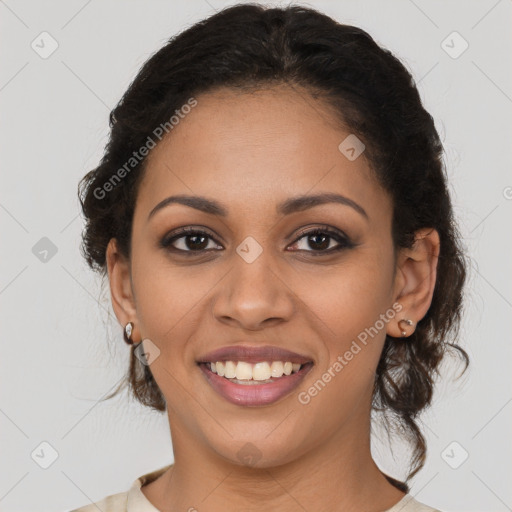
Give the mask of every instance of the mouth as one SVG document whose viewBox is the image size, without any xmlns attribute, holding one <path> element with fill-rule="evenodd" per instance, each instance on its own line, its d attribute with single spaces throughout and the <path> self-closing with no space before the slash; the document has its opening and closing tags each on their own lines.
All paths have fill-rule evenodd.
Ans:
<svg viewBox="0 0 512 512">
<path fill-rule="evenodd" d="M 201 357 L 197 363 L 210 386 L 222 397 L 233 404 L 245 406 L 260 406 L 272 404 L 289 394 L 297 387 L 314 365 L 312 360 L 298 354 L 275 347 L 260 347 L 232 346 L 212 352 Z"/>
</svg>

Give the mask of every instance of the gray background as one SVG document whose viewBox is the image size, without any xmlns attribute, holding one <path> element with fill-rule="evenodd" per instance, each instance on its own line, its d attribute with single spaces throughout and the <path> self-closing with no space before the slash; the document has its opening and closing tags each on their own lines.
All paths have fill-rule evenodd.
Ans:
<svg viewBox="0 0 512 512">
<path fill-rule="evenodd" d="M 144 61 L 172 35 L 232 2 L 198 0 L 183 2 L 158 1 L 68 0 L 40 2 L 0 0 L 0 101 L 1 115 L 0 262 L 1 355 L 0 360 L 0 510 L 5 511 L 64 511 L 127 489 L 137 476 L 172 462 L 172 450 L 166 417 L 140 407 L 124 396 L 100 404 L 99 400 L 117 384 L 127 368 L 128 351 L 109 303 L 108 288 L 102 295 L 99 278 L 86 268 L 78 250 L 82 225 L 76 191 L 78 180 L 99 161 L 107 137 L 108 114 Z M 319 1 L 306 3 L 343 22 L 359 25 L 402 59 L 414 75 L 427 108 L 433 115 L 444 142 L 455 210 L 472 263 L 461 342 L 472 358 L 472 368 L 462 379 L 452 381 L 457 369 L 448 364 L 446 376 L 439 384 L 434 407 L 422 417 L 430 451 L 426 466 L 413 482 L 412 492 L 419 500 L 446 511 L 512 511 L 512 450 L 510 438 L 512 413 L 510 318 L 512 305 L 510 253 L 512 209 L 511 140 L 512 87 L 510 61 L 512 0 L 453 1 Z M 374 453 L 382 468 L 401 478 L 405 454 L 396 446 L 394 461 L 376 435 Z M 44 30 L 59 44 L 57 50 L 45 59 L 30 46 L 34 40 L 39 52 L 51 50 L 51 41 Z M 46 236 L 56 248 L 56 254 L 40 252 L 49 245 Z M 51 462 L 52 448 L 59 456 L 46 470 L 39 465 Z M 456 59 L 465 42 L 452 32 L 457 31 L 470 46 Z"/>
</svg>

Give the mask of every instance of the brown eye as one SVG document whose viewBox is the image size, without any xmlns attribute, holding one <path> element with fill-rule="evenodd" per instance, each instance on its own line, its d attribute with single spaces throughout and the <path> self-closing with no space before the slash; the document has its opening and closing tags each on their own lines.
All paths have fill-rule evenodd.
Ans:
<svg viewBox="0 0 512 512">
<path fill-rule="evenodd" d="M 171 236 L 167 236 L 160 242 L 160 246 L 165 249 L 175 252 L 190 253 L 199 253 L 208 250 L 215 249 L 218 245 L 214 242 L 212 247 L 210 243 L 215 241 L 208 232 L 191 228 L 183 228 L 177 233 L 175 233 Z"/>
<path fill-rule="evenodd" d="M 324 253 L 329 254 L 336 251 L 352 247 L 353 245 L 347 237 L 328 228 L 317 228 L 301 233 L 300 237 L 293 243 L 296 247 L 302 239 L 305 239 L 301 247 L 296 248 L 295 250 L 317 253 Z"/>
</svg>

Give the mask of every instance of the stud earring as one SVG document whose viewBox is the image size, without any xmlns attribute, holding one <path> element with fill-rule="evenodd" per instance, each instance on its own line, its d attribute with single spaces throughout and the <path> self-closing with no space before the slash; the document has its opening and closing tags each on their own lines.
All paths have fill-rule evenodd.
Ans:
<svg viewBox="0 0 512 512">
<path fill-rule="evenodd" d="M 128 322 L 125 327 L 124 330 L 124 338 L 125 342 L 129 345 L 133 345 L 134 341 L 131 338 L 133 330 L 134 325 L 132 322 Z"/>
<path fill-rule="evenodd" d="M 401 329 L 402 329 L 401 334 L 402 337 L 406 337 L 407 335 L 407 333 L 401 325 L 402 322 L 406 323 L 408 326 L 412 326 L 413 325 L 413 321 L 409 319 L 403 319 L 398 322 L 398 323 Z"/>
</svg>

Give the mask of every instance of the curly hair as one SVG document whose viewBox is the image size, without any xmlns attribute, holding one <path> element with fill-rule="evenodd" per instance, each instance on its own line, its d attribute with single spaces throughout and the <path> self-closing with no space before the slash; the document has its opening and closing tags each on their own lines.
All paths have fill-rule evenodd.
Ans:
<svg viewBox="0 0 512 512">
<path fill-rule="evenodd" d="M 435 380 L 441 361 L 449 349 L 454 349 L 468 367 L 468 355 L 456 342 L 460 324 L 467 262 L 454 219 L 443 159 L 443 148 L 432 117 L 424 108 L 412 76 L 401 62 L 388 50 L 378 45 L 367 32 L 357 27 L 340 23 L 312 8 L 294 5 L 282 8 L 270 8 L 253 4 L 239 4 L 222 10 L 171 38 L 142 67 L 117 105 L 110 113 L 110 136 L 100 163 L 80 180 L 78 194 L 86 223 L 82 236 L 81 252 L 92 269 L 106 276 L 106 247 L 114 237 L 122 254 L 129 258 L 132 221 L 138 186 L 144 174 L 146 158 L 140 159 L 119 183 L 111 185 L 108 194 L 98 192 L 147 140 L 149 135 L 192 97 L 219 88 L 256 89 L 281 84 L 296 86 L 325 101 L 340 123 L 361 139 L 366 147 L 365 155 L 379 184 L 390 194 L 393 202 L 392 237 L 395 250 L 413 247 L 416 230 L 426 227 L 437 229 L 440 239 L 437 278 L 430 307 L 407 341 L 387 336 L 375 376 L 372 410 L 385 412 L 401 425 L 402 435 L 414 446 L 408 479 L 423 467 L 426 456 L 425 440 L 416 421 L 417 415 L 431 404 Z M 159 411 L 166 410 L 166 402 L 149 368 L 138 361 L 132 349 L 128 374 L 109 399 L 127 385 L 140 403 Z M 407 484 L 387 477 L 398 488 L 408 491 Z"/>
</svg>

